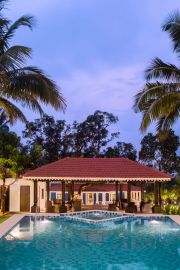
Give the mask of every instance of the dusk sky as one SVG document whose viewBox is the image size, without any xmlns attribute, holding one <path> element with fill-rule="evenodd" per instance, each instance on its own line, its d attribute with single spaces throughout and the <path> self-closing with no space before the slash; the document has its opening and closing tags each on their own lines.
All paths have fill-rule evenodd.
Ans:
<svg viewBox="0 0 180 270">
<path fill-rule="evenodd" d="M 120 131 L 120 141 L 131 142 L 138 148 L 142 135 L 139 130 L 141 114 L 135 114 L 132 109 L 133 101 L 133 97 L 139 89 L 143 88 L 144 82 L 144 71 L 153 57 L 157 56 L 172 63 L 177 63 L 176 56 L 172 51 L 172 45 L 167 34 L 161 31 L 161 26 L 165 19 L 169 13 L 180 8 L 180 0 L 11 0 L 7 7 L 6 16 L 14 20 L 24 14 L 31 14 L 36 17 L 37 23 L 33 31 L 23 28 L 17 32 L 13 44 L 27 45 L 33 49 L 33 57 L 29 64 L 35 65 L 41 68 L 57 82 L 67 102 L 67 109 L 65 113 L 55 111 L 48 107 L 44 111 L 50 115 L 54 115 L 56 119 L 65 119 L 70 123 L 74 120 L 81 121 L 98 109 L 104 111 L 111 112 L 119 117 L 119 122 L 116 126 L 116 130 Z M 26 110 L 25 112 L 28 119 L 32 120 L 38 116 Z M 19 134 L 23 128 L 22 124 L 18 123 L 14 128 Z M 178 134 L 180 130 L 176 124 L 175 129 Z M 149 131 L 153 131 L 152 127 Z"/>
</svg>

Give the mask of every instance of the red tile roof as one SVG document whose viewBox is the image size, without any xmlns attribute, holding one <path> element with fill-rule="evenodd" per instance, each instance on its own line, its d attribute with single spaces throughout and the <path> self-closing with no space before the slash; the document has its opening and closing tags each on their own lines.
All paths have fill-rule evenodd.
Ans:
<svg viewBox="0 0 180 270">
<path fill-rule="evenodd" d="M 112 179 L 125 179 L 129 178 L 135 180 L 140 178 L 143 179 L 152 179 L 156 178 L 167 179 L 173 178 L 170 175 L 159 171 L 153 168 L 148 167 L 137 162 L 130 160 L 126 158 L 65 158 L 55 162 L 45 165 L 34 170 L 29 171 L 23 175 L 29 179 L 38 178 L 48 178 L 53 179 L 73 178 L 78 180 L 78 178 L 92 178 L 105 179 L 103 178 Z"/>
<path fill-rule="evenodd" d="M 115 184 L 104 184 L 102 185 L 94 185 L 85 187 L 82 191 L 89 192 L 115 192 Z M 61 183 L 52 183 L 50 187 L 50 191 L 61 191 Z M 141 190 L 140 186 L 137 186 L 131 185 L 131 191 L 139 191 Z M 74 191 L 78 191 L 80 186 L 82 186 L 79 184 L 75 184 L 74 187 Z M 127 191 L 127 184 L 122 184 L 122 191 Z M 67 191 L 68 191 L 67 187 L 66 190 Z"/>
</svg>

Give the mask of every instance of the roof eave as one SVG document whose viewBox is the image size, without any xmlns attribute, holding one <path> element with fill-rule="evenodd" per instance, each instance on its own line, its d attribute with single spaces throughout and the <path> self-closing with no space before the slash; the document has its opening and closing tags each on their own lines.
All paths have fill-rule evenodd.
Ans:
<svg viewBox="0 0 180 270">
<path fill-rule="evenodd" d="M 151 177 L 144 177 L 122 178 L 115 178 L 117 177 L 112 178 L 106 177 L 107 178 L 101 177 L 47 177 L 29 176 L 23 176 L 23 179 L 27 180 L 31 180 L 31 181 L 35 180 L 44 181 L 65 181 L 69 182 L 74 181 L 78 182 L 82 181 L 97 182 L 113 182 L 117 181 L 122 182 L 126 182 L 133 181 L 131 182 L 138 181 L 153 182 L 157 181 L 162 182 L 170 181 L 173 179 L 170 177 L 155 177 L 157 178 Z"/>
</svg>

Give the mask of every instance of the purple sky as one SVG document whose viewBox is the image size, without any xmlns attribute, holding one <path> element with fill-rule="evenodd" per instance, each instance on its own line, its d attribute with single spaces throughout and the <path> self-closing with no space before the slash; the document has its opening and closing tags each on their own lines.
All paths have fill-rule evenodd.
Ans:
<svg viewBox="0 0 180 270">
<path fill-rule="evenodd" d="M 45 109 L 46 113 L 53 115 L 58 119 L 66 119 L 68 123 L 74 120 L 81 121 L 85 119 L 87 115 L 92 113 L 98 109 L 114 113 L 119 117 L 119 122 L 116 126 L 116 130 L 120 131 L 120 140 L 133 143 L 138 149 L 142 135 L 139 130 L 141 115 L 134 113 L 132 109 L 133 97 L 139 89 L 143 88 L 144 80 L 144 70 L 150 62 L 153 57 L 157 56 L 161 58 L 165 61 L 176 63 L 176 58 L 172 51 L 172 45 L 166 33 L 161 31 L 161 26 L 164 20 L 171 11 L 180 8 L 180 4 L 179 0 L 91 0 L 33 0 L 29 1 L 21 0 L 11 0 L 6 11 L 6 15 L 14 21 L 23 14 L 34 14 L 37 20 L 37 24 L 33 32 L 26 29 L 19 30 L 16 35 L 12 43 L 30 46 L 33 50 L 33 57 L 30 64 L 39 66 L 45 70 L 59 85 L 68 105 L 66 113 L 56 112 L 49 107 Z M 13 129 L 20 134 L 23 127 L 22 123 L 17 123 Z M 28 119 L 32 120 L 38 116 L 26 110 L 25 112 Z M 176 124 L 175 129 L 178 134 L 180 134 L 180 130 Z M 153 132 L 153 127 L 148 130 Z"/>
</svg>

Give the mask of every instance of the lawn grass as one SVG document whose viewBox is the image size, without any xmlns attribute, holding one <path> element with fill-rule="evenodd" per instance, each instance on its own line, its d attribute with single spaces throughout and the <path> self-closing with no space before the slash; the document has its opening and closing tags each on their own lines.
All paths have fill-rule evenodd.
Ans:
<svg viewBox="0 0 180 270">
<path fill-rule="evenodd" d="M 7 215 L 0 216 L 0 225 L 2 223 L 10 217 L 13 215 L 11 214 L 5 214 Z"/>
</svg>

